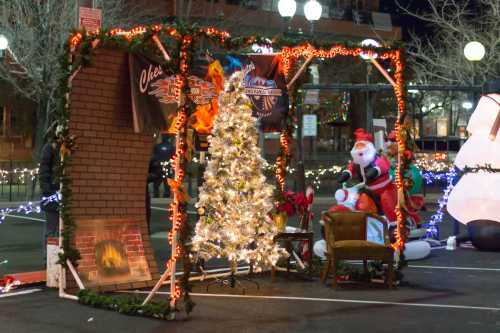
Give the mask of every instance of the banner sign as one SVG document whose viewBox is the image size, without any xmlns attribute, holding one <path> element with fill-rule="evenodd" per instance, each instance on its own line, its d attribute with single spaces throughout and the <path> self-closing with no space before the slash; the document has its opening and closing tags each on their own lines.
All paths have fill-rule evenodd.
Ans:
<svg viewBox="0 0 500 333">
<path fill-rule="evenodd" d="M 245 92 L 252 102 L 254 116 L 260 119 L 261 129 L 265 132 L 279 132 L 282 126 L 282 122 L 285 117 L 288 110 L 288 97 L 284 75 L 280 70 L 279 65 L 280 63 L 277 55 L 247 55 L 240 58 L 250 71 L 245 78 Z"/>
<path fill-rule="evenodd" d="M 131 102 L 132 106 L 134 131 L 137 133 L 141 132 L 146 128 L 152 128 L 158 130 L 163 130 L 172 122 L 177 113 L 176 104 L 169 104 L 170 101 L 174 101 L 173 94 L 169 95 L 166 90 L 163 95 L 155 94 L 161 81 L 167 79 L 160 65 L 153 62 L 142 56 L 129 54 L 129 69 L 131 92 Z"/>
<path fill-rule="evenodd" d="M 253 116 L 259 118 L 262 129 L 266 132 L 280 131 L 283 121 L 288 109 L 288 98 L 285 79 L 279 68 L 279 58 L 275 55 L 248 55 L 240 56 L 227 55 L 223 56 L 206 56 L 196 60 L 192 73 L 188 80 L 190 91 L 188 97 L 197 105 L 195 111 L 188 120 L 190 126 L 199 134 L 210 134 L 215 116 L 218 112 L 218 97 L 223 92 L 225 80 L 235 71 L 244 69 L 248 71 L 244 81 L 246 94 L 252 102 Z M 176 89 L 177 76 L 166 76 L 159 65 L 142 56 L 131 54 L 129 63 L 130 73 L 132 101 L 134 116 L 134 129 L 141 132 L 146 125 L 154 126 L 159 123 L 148 124 L 150 119 L 157 119 L 159 115 L 163 118 L 164 132 L 173 133 L 178 102 Z"/>
</svg>

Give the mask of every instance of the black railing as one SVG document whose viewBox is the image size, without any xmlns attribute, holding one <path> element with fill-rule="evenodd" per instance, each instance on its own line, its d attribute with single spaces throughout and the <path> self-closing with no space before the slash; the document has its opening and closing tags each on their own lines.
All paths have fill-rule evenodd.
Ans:
<svg viewBox="0 0 500 333">
<path fill-rule="evenodd" d="M 22 166 L 17 163 L 9 161 L 7 162 L 0 163 L 0 201 L 29 201 L 38 200 L 40 195 L 38 180 L 38 168 L 36 167 L 26 165 Z"/>
<path fill-rule="evenodd" d="M 459 152 L 460 148 L 466 139 L 461 138 L 457 137 L 425 137 L 414 140 L 417 146 L 421 151 L 446 152 Z"/>
</svg>

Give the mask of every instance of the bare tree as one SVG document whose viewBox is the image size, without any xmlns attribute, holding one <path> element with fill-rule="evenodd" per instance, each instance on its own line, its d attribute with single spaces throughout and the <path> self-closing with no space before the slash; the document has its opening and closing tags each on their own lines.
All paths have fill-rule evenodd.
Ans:
<svg viewBox="0 0 500 333">
<path fill-rule="evenodd" d="M 56 106 L 57 91 L 62 72 L 60 65 L 60 59 L 64 51 L 64 44 L 67 40 L 71 30 L 77 23 L 78 0 L 0 0 L 0 33 L 6 36 L 9 41 L 9 48 L 5 61 L 0 62 L 0 79 L 6 82 L 14 89 L 16 93 L 35 102 L 37 106 L 37 117 L 34 156 L 37 160 L 44 140 L 44 136 L 53 119 L 53 112 Z M 118 26 L 126 28 L 136 24 L 146 23 L 159 15 L 151 9 L 141 7 L 133 2 L 124 0 L 98 0 L 94 2 L 103 12 L 103 28 Z"/>
<path fill-rule="evenodd" d="M 425 0 L 429 8 L 427 12 L 413 11 L 402 5 L 396 0 L 397 5 L 408 14 L 421 20 L 435 32 L 432 37 L 423 38 L 412 32 L 410 45 L 408 45 L 409 63 L 414 72 L 414 76 L 417 82 L 426 83 L 459 84 L 467 85 L 483 83 L 489 79 L 500 77 L 500 28 L 500 0 L 481 0 L 477 1 L 459 0 Z M 464 46 L 471 41 L 479 41 L 486 47 L 486 54 L 483 60 L 477 64 L 467 61 L 463 54 Z"/>
</svg>

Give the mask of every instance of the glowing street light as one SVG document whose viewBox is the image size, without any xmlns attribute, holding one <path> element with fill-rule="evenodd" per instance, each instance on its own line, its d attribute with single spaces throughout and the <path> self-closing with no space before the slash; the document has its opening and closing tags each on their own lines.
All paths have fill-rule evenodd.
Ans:
<svg viewBox="0 0 500 333">
<path fill-rule="evenodd" d="M 320 3 L 318 1 L 314 0 L 310 0 L 304 4 L 304 13 L 307 20 L 313 22 L 319 20 L 321 16 L 322 12 L 322 7 Z"/>
<path fill-rule="evenodd" d="M 366 47 L 380 47 L 381 45 L 379 42 L 373 39 L 366 39 L 361 42 L 361 46 Z M 378 55 L 377 53 L 373 53 L 371 57 L 367 52 L 362 52 L 361 51 L 360 56 L 363 60 L 368 60 L 371 58 L 375 59 L 379 56 Z"/>
<path fill-rule="evenodd" d="M 471 41 L 465 45 L 463 52 L 466 59 L 471 62 L 472 68 L 472 83 L 475 89 L 476 83 L 477 85 L 476 72 L 477 68 L 476 64 L 484 58 L 485 54 L 485 49 L 483 45 L 479 42 L 475 41 Z M 479 97 L 476 91 L 473 91 L 473 98 L 475 104 L 479 98 Z"/>
<path fill-rule="evenodd" d="M 473 103 L 469 101 L 464 101 L 462 104 L 462 106 L 463 108 L 468 110 L 471 109 L 472 109 L 473 105 Z"/>
<path fill-rule="evenodd" d="M 278 5 L 278 10 L 280 15 L 284 20 L 285 24 L 284 25 L 284 31 L 286 31 L 286 29 L 291 30 L 290 23 L 290 22 L 292 18 L 295 14 L 297 5 L 295 0 L 279 0 Z"/>
<path fill-rule="evenodd" d="M 278 5 L 278 10 L 281 17 L 290 19 L 295 15 L 296 9 L 296 1 L 294 0 L 279 0 Z"/>
<path fill-rule="evenodd" d="M 465 58 L 469 61 L 479 61 L 483 59 L 485 55 L 485 49 L 483 45 L 479 42 L 475 41 L 470 41 L 472 42 L 467 43 L 464 48 L 464 54 Z"/>
<path fill-rule="evenodd" d="M 306 18 L 310 23 L 310 31 L 312 35 L 314 32 L 314 22 L 319 20 L 321 16 L 322 12 L 322 7 L 320 3 L 318 1 L 314 0 L 310 0 L 305 3 L 304 8 L 304 13 Z"/>
</svg>

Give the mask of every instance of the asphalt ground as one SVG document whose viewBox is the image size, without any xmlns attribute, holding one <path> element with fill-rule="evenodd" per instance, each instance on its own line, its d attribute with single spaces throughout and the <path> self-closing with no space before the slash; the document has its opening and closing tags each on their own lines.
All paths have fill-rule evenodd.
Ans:
<svg viewBox="0 0 500 333">
<path fill-rule="evenodd" d="M 377 332 L 500 332 L 500 256 L 496 253 L 481 252 L 471 248 L 460 248 L 455 251 L 440 249 L 433 250 L 429 258 L 413 262 L 404 271 L 406 284 L 393 290 L 388 290 L 377 284 L 348 284 L 335 291 L 328 285 L 324 285 L 317 279 L 308 282 L 294 275 L 288 277 L 280 275 L 276 283 L 271 284 L 268 274 L 256 278 L 260 285 L 258 290 L 252 285 L 248 285 L 246 295 L 241 295 L 241 291 L 211 286 L 207 294 L 205 282 L 194 282 L 193 298 L 197 305 L 192 315 L 187 318 L 182 315 L 179 321 L 169 322 L 146 318 L 131 317 L 112 312 L 82 306 L 73 301 L 58 299 L 56 291 L 34 286 L 0 296 L 0 332 L 231 332 L 356 332 L 360 331 Z M 0 266 L 0 275 L 14 271 L 41 269 L 41 236 L 44 222 L 15 217 L 8 217 L 0 227 L 0 257 L 9 259 L 10 263 Z M 169 227 L 164 204 L 154 201 L 152 215 L 152 241 L 159 263 L 165 262 L 169 254 L 165 234 Z M 446 218 L 442 225 L 442 238 L 446 237 L 453 228 L 450 219 Z M 316 221 L 320 212 L 327 207 L 327 202 L 315 206 Z M 314 232 L 319 236 L 318 225 L 314 221 Z M 30 218 L 38 219 L 43 217 L 31 214 Z M 431 213 L 422 213 L 427 220 Z M 158 297 L 168 296 L 162 293 Z"/>
</svg>

